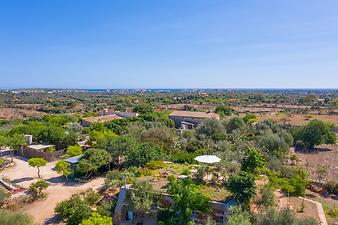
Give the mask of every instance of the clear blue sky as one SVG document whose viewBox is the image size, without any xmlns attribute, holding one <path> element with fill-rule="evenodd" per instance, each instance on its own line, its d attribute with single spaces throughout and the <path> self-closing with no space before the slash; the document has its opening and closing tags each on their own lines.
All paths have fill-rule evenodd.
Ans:
<svg viewBox="0 0 338 225">
<path fill-rule="evenodd" d="M 252 1 L 236 0 L 63 0 L 1 0 L 0 8 L 0 88 L 42 87 L 61 88 L 224 88 L 338 88 L 338 0 L 256 0 Z"/>
</svg>

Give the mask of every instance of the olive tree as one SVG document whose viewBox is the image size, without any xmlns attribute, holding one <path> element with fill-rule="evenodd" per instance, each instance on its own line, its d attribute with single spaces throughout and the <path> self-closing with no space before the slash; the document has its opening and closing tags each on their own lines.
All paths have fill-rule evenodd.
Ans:
<svg viewBox="0 0 338 225">
<path fill-rule="evenodd" d="M 37 168 L 38 174 L 39 179 L 41 177 L 40 174 L 40 167 L 46 166 L 47 162 L 45 159 L 41 158 L 32 158 L 28 160 L 28 162 L 29 166 Z"/>
</svg>

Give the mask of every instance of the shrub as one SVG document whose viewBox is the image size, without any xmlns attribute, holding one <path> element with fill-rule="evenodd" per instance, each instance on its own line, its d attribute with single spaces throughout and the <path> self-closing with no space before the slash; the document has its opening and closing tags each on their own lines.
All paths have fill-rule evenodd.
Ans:
<svg viewBox="0 0 338 225">
<path fill-rule="evenodd" d="M 20 212 L 16 212 L 6 211 L 0 210 L 0 224 L 5 225 L 32 225 L 34 224 L 33 219 L 29 216 Z"/>
<path fill-rule="evenodd" d="M 154 160 L 149 162 L 144 166 L 147 168 L 151 170 L 155 170 L 163 168 L 165 168 L 168 166 L 162 161 L 158 160 Z"/>
<path fill-rule="evenodd" d="M 140 175 L 143 176 L 151 176 L 152 175 L 152 171 L 150 169 L 146 168 L 142 168 L 140 171 Z"/>
<path fill-rule="evenodd" d="M 66 154 L 70 156 L 71 157 L 79 155 L 83 154 L 82 153 L 82 147 L 77 145 L 78 146 L 69 146 L 67 149 Z"/>
<path fill-rule="evenodd" d="M 107 216 L 103 216 L 95 212 L 91 214 L 91 216 L 87 219 L 82 221 L 80 225 L 113 225 L 112 220 L 112 218 Z"/>
<path fill-rule="evenodd" d="M 187 163 L 192 164 L 195 160 L 193 159 L 197 156 L 196 155 L 195 153 L 183 152 L 183 151 L 172 155 L 171 160 L 176 163 Z"/>
<path fill-rule="evenodd" d="M 9 194 L 4 188 L 0 187 L 0 208 L 2 204 L 8 199 L 10 195 Z"/>
<path fill-rule="evenodd" d="M 330 194 L 338 195 L 338 183 L 333 181 L 328 181 L 330 182 L 326 183 L 326 185 L 325 185 L 328 192 Z"/>
<path fill-rule="evenodd" d="M 84 197 L 84 201 L 88 203 L 90 205 L 92 205 L 98 201 L 100 197 L 100 194 L 92 190 L 88 190 L 85 194 Z"/>
<path fill-rule="evenodd" d="M 70 199 L 62 201 L 63 202 L 58 203 L 55 209 L 55 212 L 59 214 L 63 220 L 65 220 L 68 225 L 78 225 L 82 221 L 89 218 L 91 214 L 91 210 L 89 205 L 86 201 L 82 200 L 81 199 L 79 195 L 75 195 L 70 198 Z"/>
<path fill-rule="evenodd" d="M 45 197 L 45 193 L 43 193 L 43 190 L 47 188 L 48 187 L 48 183 L 44 180 L 40 180 L 33 183 L 29 186 L 29 190 L 32 194 L 33 198 L 35 198 L 36 199 Z"/>
</svg>

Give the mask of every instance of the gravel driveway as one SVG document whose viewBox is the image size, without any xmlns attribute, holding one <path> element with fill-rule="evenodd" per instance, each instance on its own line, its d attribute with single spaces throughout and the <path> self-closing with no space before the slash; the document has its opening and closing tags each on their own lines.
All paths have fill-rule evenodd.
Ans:
<svg viewBox="0 0 338 225">
<path fill-rule="evenodd" d="M 54 209 L 57 203 L 66 199 L 70 197 L 74 194 L 82 192 L 90 188 L 95 189 L 100 188 L 104 183 L 104 178 L 97 178 L 87 183 L 65 183 L 63 178 L 58 175 L 54 169 L 56 162 L 49 162 L 46 166 L 41 168 L 40 176 L 50 184 L 46 191 L 47 195 L 46 199 L 36 201 L 28 205 L 21 210 L 33 216 L 34 219 L 37 224 L 55 224 L 54 221 L 55 214 L 54 213 Z M 38 180 L 37 173 L 36 169 L 28 166 L 26 159 L 19 158 L 15 158 L 15 167 L 1 171 L 0 176 L 4 176 L 10 179 L 17 184 L 27 188 L 34 181 Z"/>
</svg>

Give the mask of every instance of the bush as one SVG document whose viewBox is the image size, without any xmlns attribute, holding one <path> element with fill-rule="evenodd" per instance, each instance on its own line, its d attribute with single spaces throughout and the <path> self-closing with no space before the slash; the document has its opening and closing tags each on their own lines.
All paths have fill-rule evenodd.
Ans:
<svg viewBox="0 0 338 225">
<path fill-rule="evenodd" d="M 90 205 L 92 205 L 98 201 L 100 197 L 100 194 L 92 190 L 88 190 L 85 194 L 84 197 L 84 201 L 88 203 Z"/>
<path fill-rule="evenodd" d="M 195 160 L 193 159 L 197 156 L 196 155 L 195 153 L 183 152 L 183 151 L 172 155 L 171 160 L 172 161 L 176 163 L 187 163 L 192 164 Z"/>
<path fill-rule="evenodd" d="M 34 224 L 33 219 L 29 216 L 25 214 L 18 212 L 12 212 L 8 211 L 0 210 L 0 224 L 5 225 L 32 225 Z"/>
<path fill-rule="evenodd" d="M 141 170 L 140 168 L 140 175 L 143 176 L 151 176 L 152 175 L 152 171 L 150 169 L 146 168 L 142 168 Z"/>
<path fill-rule="evenodd" d="M 10 196 L 8 192 L 4 188 L 0 187 L 0 208 L 1 206 L 5 201 L 6 203 L 6 201 Z"/>
<path fill-rule="evenodd" d="M 100 215 L 105 216 L 111 216 L 114 211 L 114 210 L 116 203 L 116 198 L 113 198 L 113 199 L 107 202 L 103 203 L 97 207 L 97 211 Z"/>
<path fill-rule="evenodd" d="M 269 208 L 268 210 L 264 212 L 257 215 L 256 218 L 256 223 L 254 224 L 261 225 L 311 225 L 317 225 L 317 222 L 313 219 L 297 219 L 291 209 L 285 208 L 287 209 L 282 209 L 279 211 L 273 208 Z"/>
<path fill-rule="evenodd" d="M 107 216 L 103 216 L 95 212 L 89 217 L 89 218 L 83 221 L 82 221 L 80 225 L 113 225 L 112 220 L 112 218 Z"/>
<path fill-rule="evenodd" d="M 63 202 L 58 203 L 55 209 L 55 212 L 59 214 L 63 220 L 65 220 L 68 225 L 77 225 L 83 221 L 84 220 L 89 218 L 91 214 L 91 210 L 89 205 L 86 201 L 82 200 L 81 199 L 79 195 L 75 195 L 70 198 L 70 199 L 62 201 Z"/>
<path fill-rule="evenodd" d="M 36 199 L 45 197 L 45 195 L 47 194 L 43 193 L 44 192 L 42 191 L 48 187 L 48 183 L 44 180 L 40 180 L 33 183 L 29 186 L 29 190 L 32 194 L 33 198 Z"/>
<path fill-rule="evenodd" d="M 326 184 L 325 186 L 329 194 L 331 194 L 338 195 L 338 183 L 334 181 L 331 181 L 327 183 Z"/>
<path fill-rule="evenodd" d="M 147 168 L 153 170 L 162 169 L 160 168 L 165 168 L 168 166 L 162 161 L 158 160 L 154 160 L 149 162 L 144 166 Z"/>
<path fill-rule="evenodd" d="M 228 214 L 228 218 L 227 225 L 251 225 L 250 218 L 250 214 L 245 210 L 243 210 L 241 206 L 234 206 L 230 208 Z"/>
<path fill-rule="evenodd" d="M 66 154 L 70 156 L 71 157 L 79 155 L 83 154 L 82 153 L 82 147 L 77 145 L 78 146 L 69 146 L 67 149 Z"/>
</svg>

